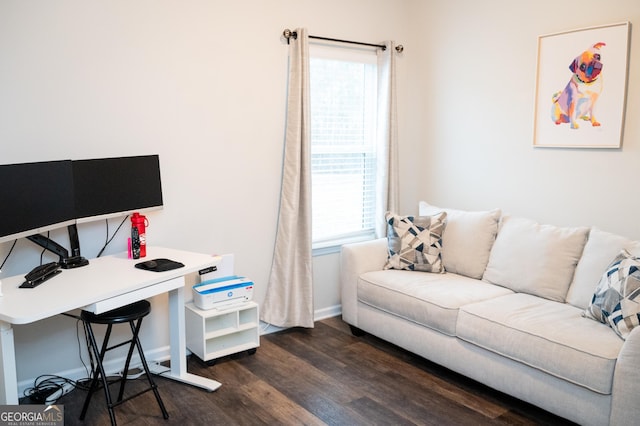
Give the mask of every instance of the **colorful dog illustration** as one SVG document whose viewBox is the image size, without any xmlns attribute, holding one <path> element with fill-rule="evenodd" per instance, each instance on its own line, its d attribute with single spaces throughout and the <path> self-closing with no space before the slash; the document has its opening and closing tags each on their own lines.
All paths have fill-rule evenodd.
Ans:
<svg viewBox="0 0 640 426">
<path fill-rule="evenodd" d="M 580 119 L 591 122 L 592 126 L 598 126 L 602 125 L 595 119 L 593 111 L 594 106 L 602 90 L 602 71 L 603 65 L 601 61 L 600 48 L 606 45 L 602 42 L 598 42 L 575 58 L 568 68 L 574 73 L 563 91 L 555 93 L 552 98 L 552 107 L 551 116 L 556 125 L 569 122 L 572 129 L 580 128 L 576 120 Z"/>
</svg>

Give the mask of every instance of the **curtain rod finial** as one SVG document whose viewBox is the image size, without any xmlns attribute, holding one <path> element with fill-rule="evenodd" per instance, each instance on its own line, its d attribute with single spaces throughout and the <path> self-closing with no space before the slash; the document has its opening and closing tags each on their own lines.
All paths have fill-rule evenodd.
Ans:
<svg viewBox="0 0 640 426">
<path fill-rule="evenodd" d="M 404 49 L 403 45 L 399 45 L 395 47 L 395 49 L 398 53 L 402 53 Z"/>
<path fill-rule="evenodd" d="M 289 30 L 288 28 L 283 31 L 283 36 L 288 40 L 291 38 L 296 39 L 297 37 L 297 33 L 294 31 Z"/>
</svg>

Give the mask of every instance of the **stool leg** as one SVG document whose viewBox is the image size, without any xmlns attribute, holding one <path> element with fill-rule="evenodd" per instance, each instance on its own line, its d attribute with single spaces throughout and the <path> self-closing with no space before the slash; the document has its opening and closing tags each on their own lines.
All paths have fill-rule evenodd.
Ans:
<svg viewBox="0 0 640 426">
<path fill-rule="evenodd" d="M 85 329 L 90 339 L 90 346 L 89 350 L 93 351 L 93 352 L 96 357 L 96 363 L 97 365 L 93 373 L 92 383 L 84 403 L 82 411 L 80 416 L 80 420 L 84 420 L 91 398 L 97 387 L 99 377 L 102 379 L 105 396 L 112 426 L 116 426 L 115 414 L 113 408 L 109 391 L 107 377 L 103 365 L 103 361 L 107 348 L 108 340 L 110 336 L 112 326 L 108 325 L 107 331 L 104 338 L 102 347 L 99 352 L 98 347 L 91 325 L 87 322 L 84 322 Z"/>
<path fill-rule="evenodd" d="M 145 374 L 154 394 L 160 408 L 162 412 L 164 419 L 168 419 L 169 415 L 162 400 L 158 390 L 157 386 L 153 380 L 141 345 L 138 336 L 142 320 L 142 318 L 137 322 L 135 329 L 133 323 L 130 323 L 131 328 L 133 335 L 133 340 L 136 347 L 138 351 Z"/>
<path fill-rule="evenodd" d="M 117 402 L 122 401 L 124 393 L 125 384 L 127 379 L 127 375 L 129 368 L 134 348 L 134 341 L 132 337 L 131 342 L 126 359 L 123 374 L 122 380 L 120 384 Z M 133 328 L 134 320 L 129 322 L 133 334 L 134 326 Z M 138 319 L 138 324 L 140 323 L 142 319 Z"/>
</svg>

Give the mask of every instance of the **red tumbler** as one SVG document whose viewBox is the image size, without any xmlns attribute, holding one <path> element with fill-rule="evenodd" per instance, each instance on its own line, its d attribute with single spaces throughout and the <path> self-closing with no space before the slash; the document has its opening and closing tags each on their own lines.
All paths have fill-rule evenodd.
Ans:
<svg viewBox="0 0 640 426">
<path fill-rule="evenodd" d="M 132 228 L 137 228 L 140 245 L 140 257 L 146 257 L 146 227 L 148 224 L 147 217 L 136 212 L 132 214 L 131 220 Z"/>
</svg>

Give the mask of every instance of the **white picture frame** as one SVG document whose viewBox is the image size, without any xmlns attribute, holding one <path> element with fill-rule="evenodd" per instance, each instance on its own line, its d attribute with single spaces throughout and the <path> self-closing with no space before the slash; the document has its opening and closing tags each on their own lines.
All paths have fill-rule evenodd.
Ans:
<svg viewBox="0 0 640 426">
<path fill-rule="evenodd" d="M 613 24 L 574 30 L 539 36 L 536 79 L 533 147 L 585 148 L 620 148 L 622 143 L 627 87 L 630 22 Z"/>
</svg>

